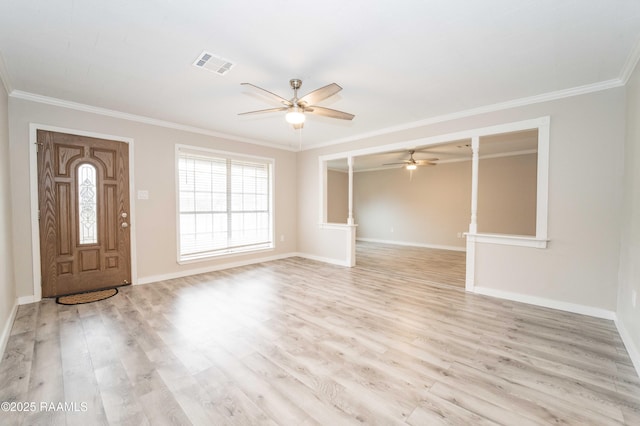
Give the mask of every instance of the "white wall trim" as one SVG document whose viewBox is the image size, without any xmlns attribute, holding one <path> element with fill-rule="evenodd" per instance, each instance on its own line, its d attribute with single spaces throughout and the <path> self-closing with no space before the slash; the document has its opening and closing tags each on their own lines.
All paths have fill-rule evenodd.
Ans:
<svg viewBox="0 0 640 426">
<path fill-rule="evenodd" d="M 466 252 L 466 247 L 433 244 L 403 241 L 392 240 L 388 240 L 372 238 L 356 238 L 357 241 L 370 242 L 375 243 L 395 245 L 403 246 L 416 247 L 426 248 L 455 251 Z"/>
<path fill-rule="evenodd" d="M 299 257 L 331 264 L 342 266 L 349 266 L 347 261 L 321 257 L 309 254 L 294 252 L 260 258 L 226 263 L 195 269 L 191 269 L 172 273 L 143 277 L 138 278 L 136 285 L 142 285 L 200 274 L 228 269 L 256 264 L 284 259 L 294 257 Z"/>
<path fill-rule="evenodd" d="M 359 225 L 353 224 L 339 223 L 329 222 L 325 222 L 323 223 L 319 223 L 319 227 L 322 229 L 330 229 L 343 230 L 347 230 L 351 228 L 357 227 Z"/>
<path fill-rule="evenodd" d="M 620 78 L 622 85 L 626 85 L 633 72 L 637 65 L 640 58 L 640 37 L 636 42 L 633 48 L 629 54 L 620 74 Z"/>
<path fill-rule="evenodd" d="M 31 303 L 40 301 L 42 297 L 41 288 L 40 239 L 38 213 L 38 185 L 37 162 L 37 131 L 41 130 L 58 132 L 90 137 L 113 140 L 127 143 L 129 147 L 129 199 L 130 207 L 129 216 L 130 230 L 131 272 L 132 283 L 135 284 L 137 279 L 137 257 L 135 213 L 135 200 L 134 196 L 135 188 L 134 153 L 134 139 L 128 137 L 111 135 L 93 132 L 34 123 L 29 123 L 29 159 L 31 224 L 32 246 L 32 252 L 33 296 L 22 296 L 19 300 L 30 300 L 24 303 Z"/>
<path fill-rule="evenodd" d="M 343 138 L 306 146 L 298 149 L 278 144 L 274 144 L 254 139 L 242 137 L 215 131 L 118 111 L 36 94 L 19 90 L 13 90 L 8 79 L 8 73 L 5 68 L 3 76 L 2 62 L 0 57 L 0 74 L 10 97 L 20 99 L 117 118 L 131 121 L 200 134 L 288 151 L 298 152 L 326 147 L 416 128 L 467 117 L 560 99 L 611 89 L 625 85 L 640 57 L 640 42 L 629 56 L 620 77 L 600 82 L 508 101 L 479 107 L 433 117 Z"/>
<path fill-rule="evenodd" d="M 7 95 L 11 95 L 13 90 L 9 77 L 9 73 L 3 56 L 1 52 L 0 53 L 0 80 L 2 80 L 4 86 L 7 93 Z"/>
<path fill-rule="evenodd" d="M 318 256 L 312 254 L 302 253 L 298 252 L 293 255 L 295 256 L 307 259 L 321 262 L 334 265 L 347 267 L 351 267 L 348 260 L 344 260 L 329 258 Z"/>
<path fill-rule="evenodd" d="M 530 236 L 526 236 L 502 234 L 492 234 L 470 233 L 465 233 L 465 234 L 470 242 L 479 243 L 497 244 L 515 246 L 538 248 L 546 248 L 547 246 L 548 240 Z"/>
<path fill-rule="evenodd" d="M 287 253 L 283 254 L 277 255 L 254 259 L 244 260 L 233 262 L 229 262 L 195 269 L 191 269 L 170 273 L 143 277 L 139 277 L 136 284 L 140 285 L 179 278 L 200 274 L 212 272 L 255 264 L 273 261 L 297 256 L 297 253 Z"/>
<path fill-rule="evenodd" d="M 365 139 L 426 126 L 448 121 L 519 107 L 566 98 L 610 89 L 624 86 L 626 82 L 621 77 L 600 82 L 542 94 L 508 101 L 479 107 L 433 117 L 356 135 L 345 138 L 338 139 L 308 146 L 301 149 L 302 151 L 316 149 Z"/>
<path fill-rule="evenodd" d="M 514 151 L 511 152 L 487 155 L 480 155 L 479 160 L 498 158 L 509 157 L 533 154 L 535 154 L 539 151 L 536 149 L 532 149 L 528 150 Z M 353 173 L 358 173 L 387 170 L 393 170 L 399 168 L 395 164 L 390 166 L 380 166 L 361 169 L 357 170 L 353 170 Z M 465 162 L 473 161 L 471 157 L 463 157 L 461 158 L 455 158 L 432 161 L 437 164 L 443 164 Z M 348 171 L 335 168 L 327 167 L 327 170 L 348 174 Z"/>
<path fill-rule="evenodd" d="M 223 133 L 196 127 L 181 124 L 123 112 L 55 98 L 17 90 L 10 92 L 10 96 L 14 98 L 85 112 L 151 125 L 205 135 L 214 137 L 268 147 L 280 150 L 291 151 L 298 151 L 294 149 L 283 145 L 269 143 L 262 141 Z"/>
<path fill-rule="evenodd" d="M 26 296 L 18 297 L 17 300 L 18 305 L 25 305 L 27 304 L 39 302 L 41 300 L 40 298 L 36 299 L 37 298 L 33 295 L 30 295 Z"/>
<path fill-rule="evenodd" d="M 6 322 L 3 327 L 2 332 L 0 336 L 0 360 L 4 359 L 4 355 L 14 321 L 17 313 L 18 305 L 17 298 L 12 308 L 9 316 Z"/>
<path fill-rule="evenodd" d="M 614 321 L 617 328 L 620 336 L 623 342 L 631 360 L 637 373 L 638 377 L 640 377 L 640 349 L 635 344 L 624 324 L 618 317 Z"/>
<path fill-rule="evenodd" d="M 473 290 L 474 293 L 528 304 L 543 307 L 600 318 L 615 321 L 617 316 L 614 311 L 566 302 L 518 293 L 511 292 L 484 287 L 475 286 Z"/>
<path fill-rule="evenodd" d="M 479 155 L 479 160 L 492 159 L 499 158 L 503 158 L 534 154 L 538 153 L 537 147 L 536 149 L 532 149 L 493 154 L 485 155 Z M 432 162 L 439 164 L 453 163 L 462 162 L 472 161 L 472 157 L 466 157 L 462 158 L 455 158 L 443 160 L 437 160 Z"/>
<path fill-rule="evenodd" d="M 419 146 L 423 147 L 445 143 L 463 139 L 471 139 L 474 137 L 480 137 L 526 130 L 535 129 L 548 128 L 551 120 L 550 116 L 543 116 L 537 118 L 499 124 L 480 128 L 476 128 L 450 133 L 442 134 L 383 145 L 377 145 L 365 148 L 333 153 L 319 156 L 319 160 L 321 164 L 333 160 L 376 154 L 399 150 L 408 150 Z M 538 152 L 542 148 L 538 145 Z"/>
</svg>

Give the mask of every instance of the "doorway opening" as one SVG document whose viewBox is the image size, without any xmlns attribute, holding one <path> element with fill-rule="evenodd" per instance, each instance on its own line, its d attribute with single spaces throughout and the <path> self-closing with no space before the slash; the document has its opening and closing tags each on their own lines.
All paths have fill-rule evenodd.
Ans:
<svg viewBox="0 0 640 426">
<path fill-rule="evenodd" d="M 326 168 L 325 193 L 326 219 L 336 218 L 343 224 L 345 217 L 357 226 L 355 264 L 417 276 L 431 276 L 434 280 L 473 289 L 474 245 L 477 241 L 534 247 L 546 246 L 548 151 L 549 118 L 538 119 L 419 140 L 389 146 L 356 151 L 345 154 L 325 156 L 322 160 Z M 352 209 L 345 211 L 345 194 L 351 194 Z M 445 273 L 438 275 L 437 266 Z"/>
</svg>

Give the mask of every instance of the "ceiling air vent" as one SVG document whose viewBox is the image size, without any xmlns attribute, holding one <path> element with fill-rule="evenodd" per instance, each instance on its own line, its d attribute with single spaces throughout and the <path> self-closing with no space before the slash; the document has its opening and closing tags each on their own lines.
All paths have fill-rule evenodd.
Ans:
<svg viewBox="0 0 640 426">
<path fill-rule="evenodd" d="M 233 68 L 235 64 L 228 60 L 205 51 L 203 51 L 192 65 L 215 73 L 219 75 L 224 75 Z"/>
</svg>

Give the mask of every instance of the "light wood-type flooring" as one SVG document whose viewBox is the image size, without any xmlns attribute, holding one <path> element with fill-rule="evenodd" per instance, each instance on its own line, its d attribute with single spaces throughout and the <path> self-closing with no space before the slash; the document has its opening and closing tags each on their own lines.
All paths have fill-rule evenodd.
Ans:
<svg viewBox="0 0 640 426">
<path fill-rule="evenodd" d="M 146 285 L 121 288 L 119 295 L 100 302 L 75 306 L 59 306 L 52 300 L 20 306 L 0 368 L 0 402 L 35 402 L 39 409 L 22 412 L 0 412 L 0 424 L 150 425 L 251 425 L 258 424 L 281 425 L 438 425 L 640 424 L 640 383 L 613 322 L 466 293 L 462 289 L 410 276 L 359 266 L 350 269 L 298 258 L 292 258 Z M 69 411 L 42 410 L 40 405 L 67 401 Z"/>
<path fill-rule="evenodd" d="M 358 241 L 356 245 L 356 260 L 357 266 L 367 269 L 378 270 L 393 272 L 399 275 L 408 276 L 439 283 L 452 285 L 463 288 L 465 287 L 466 262 L 466 253 L 462 251 L 447 250 L 421 247 L 397 245 Z"/>
</svg>

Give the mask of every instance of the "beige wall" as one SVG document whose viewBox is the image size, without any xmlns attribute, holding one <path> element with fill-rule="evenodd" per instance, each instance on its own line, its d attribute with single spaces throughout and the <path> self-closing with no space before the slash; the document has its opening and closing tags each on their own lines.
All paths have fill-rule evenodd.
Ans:
<svg viewBox="0 0 640 426">
<path fill-rule="evenodd" d="M 621 250 L 619 276 L 620 277 L 617 312 L 619 321 L 626 330 L 635 347 L 636 367 L 640 371 L 640 68 L 637 66 L 626 88 L 626 131 L 623 217 L 621 237 Z M 637 299 L 635 309 L 632 303 L 632 295 L 634 291 Z"/>
<path fill-rule="evenodd" d="M 479 163 L 478 192 L 478 233 L 491 233 L 536 236 L 537 154 L 528 154 L 515 156 L 481 159 Z M 482 152 L 482 144 L 479 151 Z"/>
<path fill-rule="evenodd" d="M 401 168 L 354 173 L 354 216 L 358 227 L 357 232 L 358 238 L 457 249 L 465 249 L 466 239 L 457 237 L 459 233 L 467 232 L 470 220 L 471 190 L 471 161 L 443 163 L 435 167 L 422 167 L 411 173 Z M 536 154 L 482 159 L 479 168 L 479 199 L 478 216 L 479 232 L 515 234 L 520 235 L 535 235 L 536 217 Z"/>
<path fill-rule="evenodd" d="M 292 152 L 238 142 L 68 109 L 19 99 L 10 98 L 10 128 L 11 162 L 17 166 L 12 170 L 13 204 L 13 227 L 24 231 L 20 239 L 16 239 L 13 250 L 17 260 L 16 267 L 17 295 L 24 296 L 33 294 L 32 253 L 30 216 L 31 212 L 29 188 L 29 123 L 35 123 L 129 138 L 134 140 L 133 194 L 142 189 L 149 191 L 149 200 L 135 200 L 135 221 L 134 228 L 136 243 L 137 273 L 138 279 L 147 281 L 169 276 L 183 275 L 192 272 L 214 268 L 224 264 L 287 254 L 296 251 L 296 154 Z M 176 262 L 175 144 L 184 144 L 226 151 L 275 158 L 274 179 L 275 185 L 274 196 L 276 249 L 272 251 L 248 255 L 241 255 L 203 262 L 180 265 Z"/>
<path fill-rule="evenodd" d="M 349 182 L 349 174 L 344 172 L 333 170 L 327 170 L 327 221 L 331 223 L 347 223 L 348 217 L 348 204 Z"/>
<path fill-rule="evenodd" d="M 299 252 L 315 254 L 322 253 L 327 258 L 338 258 L 338 253 L 317 242 L 323 240 L 322 230 L 318 225 L 318 156 L 483 127 L 547 116 L 551 117 L 550 139 L 548 236 L 550 241 L 547 249 L 542 249 L 486 244 L 479 245 L 476 269 L 476 284 L 486 288 L 602 309 L 612 311 L 616 308 L 622 175 L 624 154 L 625 88 L 617 88 L 608 90 L 458 119 L 423 127 L 303 152 L 298 157 L 299 197 L 309 201 L 299 207 Z M 337 239 L 332 244 L 337 246 L 341 242 Z"/>
<path fill-rule="evenodd" d="M 435 167 L 420 167 L 411 173 L 403 168 L 397 168 L 354 173 L 354 212 L 355 221 L 358 225 L 357 238 L 457 249 L 465 249 L 465 240 L 457 237 L 458 232 L 467 232 L 470 220 L 471 178 L 471 161 L 442 164 Z"/>
<path fill-rule="evenodd" d="M 622 196 L 621 188 L 624 153 L 624 88 L 618 88 L 524 108 L 551 114 L 550 140 L 548 237 L 550 241 L 546 250 L 488 244 L 477 244 L 476 285 L 484 288 L 612 311 L 616 310 L 618 272 L 620 215 Z"/>
<path fill-rule="evenodd" d="M 14 257 L 12 249 L 12 231 L 11 220 L 12 216 L 11 205 L 10 168 L 8 109 L 8 97 L 2 81 L 0 81 L 0 351 L 3 349 L 1 339 L 8 336 L 9 319 L 16 301 L 16 294 L 14 276 Z"/>
</svg>

